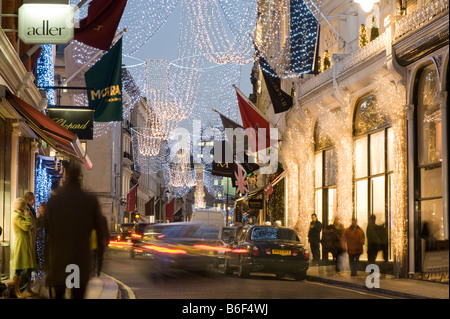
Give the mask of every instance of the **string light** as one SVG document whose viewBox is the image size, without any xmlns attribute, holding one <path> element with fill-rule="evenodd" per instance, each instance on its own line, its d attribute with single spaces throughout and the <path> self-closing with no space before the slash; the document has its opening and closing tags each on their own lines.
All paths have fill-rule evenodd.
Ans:
<svg viewBox="0 0 450 319">
<path fill-rule="evenodd" d="M 256 2 L 251 0 L 249 1 L 224 1 L 216 0 L 204 1 L 206 0 L 192 1 L 183 2 L 186 7 L 189 20 L 197 42 L 201 50 L 212 63 L 223 64 L 231 62 L 241 64 L 246 64 L 254 61 L 255 55 L 252 40 L 249 35 L 254 33 L 256 15 Z M 223 14 L 226 19 L 227 23 L 222 19 Z M 233 32 L 227 32 L 231 27 Z M 237 16 L 239 13 L 243 17 Z"/>
<path fill-rule="evenodd" d="M 54 87 L 54 68 L 52 48 L 52 44 L 41 44 L 42 52 L 40 56 L 37 61 L 36 69 L 38 86 L 41 87 Z M 55 105 L 55 95 L 54 90 L 47 90 L 47 99 L 49 104 Z"/>
</svg>

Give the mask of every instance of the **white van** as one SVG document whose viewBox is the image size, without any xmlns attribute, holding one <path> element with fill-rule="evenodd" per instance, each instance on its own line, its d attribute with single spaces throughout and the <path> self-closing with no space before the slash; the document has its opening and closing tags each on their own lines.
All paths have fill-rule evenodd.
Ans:
<svg viewBox="0 0 450 319">
<path fill-rule="evenodd" d="M 216 226 L 219 229 L 226 225 L 225 222 L 225 218 L 224 213 L 220 211 L 204 210 L 195 210 L 192 215 L 191 220 L 191 222 L 198 222 L 212 224 Z"/>
</svg>

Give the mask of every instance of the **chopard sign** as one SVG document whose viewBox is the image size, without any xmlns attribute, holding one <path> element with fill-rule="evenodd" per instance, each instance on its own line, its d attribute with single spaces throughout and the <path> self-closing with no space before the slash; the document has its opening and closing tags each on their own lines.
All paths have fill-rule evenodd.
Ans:
<svg viewBox="0 0 450 319">
<path fill-rule="evenodd" d="M 48 116 L 54 121 L 67 129 L 77 135 L 80 140 L 93 140 L 93 131 L 94 111 L 91 109 L 70 109 L 66 107 L 50 107 L 47 108 Z"/>
<path fill-rule="evenodd" d="M 34 43 L 63 44 L 68 43 L 73 39 L 74 33 L 74 11 L 70 5 L 58 4 L 34 4 L 24 4 L 19 8 L 18 15 L 18 34 L 20 39 L 25 43 L 29 44 Z"/>
</svg>

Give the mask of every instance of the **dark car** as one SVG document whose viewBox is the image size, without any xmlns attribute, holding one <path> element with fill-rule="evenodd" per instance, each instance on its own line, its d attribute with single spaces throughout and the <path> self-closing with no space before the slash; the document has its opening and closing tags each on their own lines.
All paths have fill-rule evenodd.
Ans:
<svg viewBox="0 0 450 319">
<path fill-rule="evenodd" d="M 253 272 L 275 273 L 278 278 L 286 274 L 291 274 L 298 280 L 305 280 L 309 264 L 309 251 L 305 249 L 294 229 L 285 227 L 269 226 L 246 226 L 241 229 L 236 238 L 228 243 L 224 267 L 226 274 L 230 274 L 236 269 L 240 277 L 247 277 Z"/>
<path fill-rule="evenodd" d="M 208 267 L 214 265 L 216 261 L 218 252 L 225 248 L 219 244 L 219 229 L 209 224 L 190 222 L 175 222 L 177 223 L 155 224 L 146 228 L 143 235 L 143 239 L 139 247 L 145 255 L 150 257 L 151 264 L 149 270 L 153 275 L 160 276 L 164 276 L 171 273 L 199 270 L 207 270 Z"/>
</svg>

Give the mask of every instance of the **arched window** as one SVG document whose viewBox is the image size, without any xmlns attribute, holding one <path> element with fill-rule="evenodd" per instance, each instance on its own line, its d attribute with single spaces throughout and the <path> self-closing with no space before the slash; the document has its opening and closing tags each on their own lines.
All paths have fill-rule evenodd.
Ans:
<svg viewBox="0 0 450 319">
<path fill-rule="evenodd" d="M 335 148 L 331 140 L 323 132 L 320 127 L 318 120 L 315 125 L 314 135 L 315 147 L 315 212 L 319 220 L 325 225 L 333 223 L 336 212 L 337 203 L 336 200 L 336 153 Z"/>
<path fill-rule="evenodd" d="M 425 239 L 424 231 L 432 241 L 444 240 L 443 208 L 442 199 L 442 145 L 441 122 L 441 112 L 439 103 L 437 98 L 438 88 L 438 77 L 436 68 L 434 64 L 430 64 L 419 71 L 416 83 L 416 127 L 417 131 L 416 138 L 417 151 L 416 164 L 416 209 L 418 210 L 422 228 L 420 230 Z M 433 242 L 427 242 L 427 250 L 435 249 Z"/>
<path fill-rule="evenodd" d="M 376 98 L 373 94 L 360 99 L 357 104 L 355 109 L 353 126 L 354 146 L 354 212 L 355 216 L 358 220 L 358 225 L 366 232 L 369 216 L 373 214 L 376 218 L 376 224 L 380 225 L 384 224 L 388 225 L 390 206 L 391 175 L 393 167 L 392 154 L 393 134 L 389 118 L 385 115 L 379 112 L 376 106 Z M 366 258 L 366 252 L 362 257 Z"/>
</svg>

